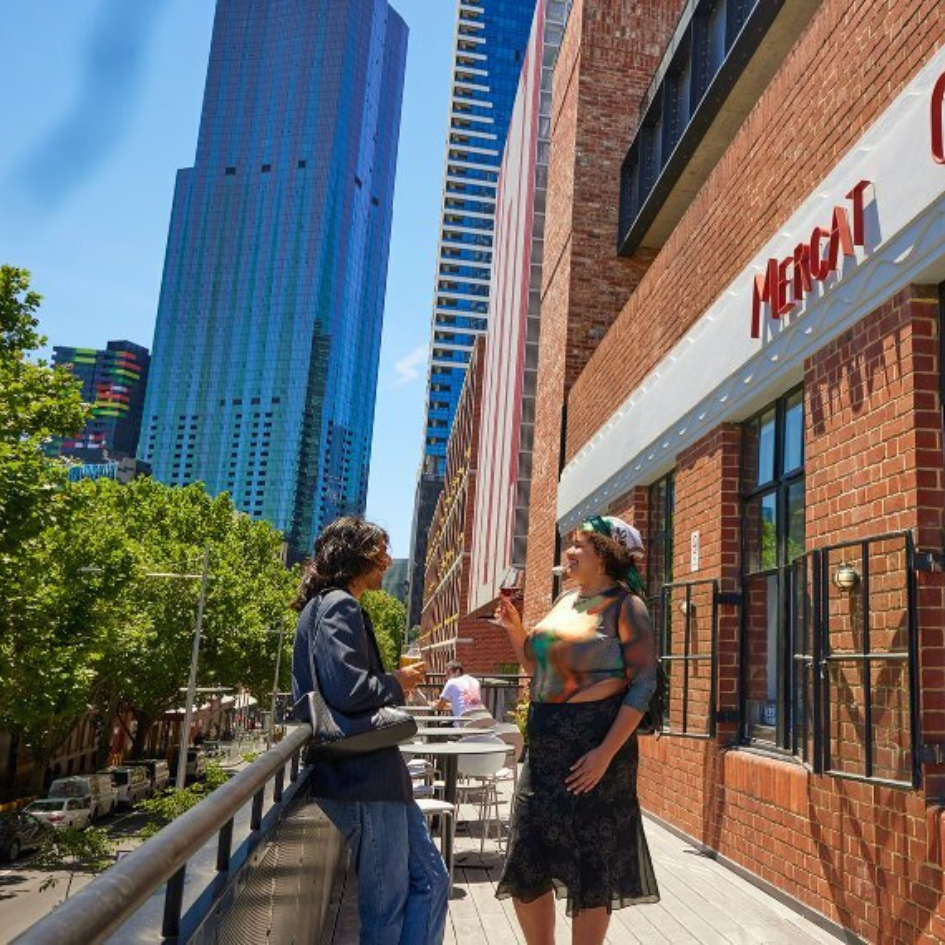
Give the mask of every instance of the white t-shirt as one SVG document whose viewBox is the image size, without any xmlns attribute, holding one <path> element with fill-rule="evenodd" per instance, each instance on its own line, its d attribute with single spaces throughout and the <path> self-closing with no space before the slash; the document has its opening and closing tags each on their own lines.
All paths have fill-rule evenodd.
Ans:
<svg viewBox="0 0 945 945">
<path fill-rule="evenodd" d="M 441 693 L 441 698 L 450 701 L 453 715 L 459 716 L 472 709 L 482 707 L 479 682 L 475 677 L 465 674 L 461 676 L 452 678 L 447 681 Z"/>
</svg>

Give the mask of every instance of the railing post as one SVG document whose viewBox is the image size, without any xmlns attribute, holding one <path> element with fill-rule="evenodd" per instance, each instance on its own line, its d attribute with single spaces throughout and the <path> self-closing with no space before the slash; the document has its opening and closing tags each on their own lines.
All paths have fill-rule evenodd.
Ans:
<svg viewBox="0 0 945 945">
<path fill-rule="evenodd" d="M 219 833 L 216 868 L 220 872 L 225 872 L 229 870 L 231 852 L 234 826 L 234 820 L 231 818 L 221 829 Z"/>
<path fill-rule="evenodd" d="M 186 873 L 186 862 L 168 881 L 166 885 L 164 913 L 162 927 L 162 938 L 176 940 L 180 932 L 180 923 L 183 900 L 183 895 Z"/>
<path fill-rule="evenodd" d="M 300 765 L 300 752 L 296 751 L 291 757 L 290 776 L 291 783 L 297 781 L 299 775 Z"/>
<path fill-rule="evenodd" d="M 282 801 L 285 777 L 285 766 L 283 765 L 278 771 L 275 776 L 274 783 L 273 799 L 274 803 L 278 803 Z"/>
<path fill-rule="evenodd" d="M 265 792 L 265 786 L 253 795 L 251 814 L 250 829 L 253 831 L 258 831 L 262 823 L 262 815 Z"/>
</svg>

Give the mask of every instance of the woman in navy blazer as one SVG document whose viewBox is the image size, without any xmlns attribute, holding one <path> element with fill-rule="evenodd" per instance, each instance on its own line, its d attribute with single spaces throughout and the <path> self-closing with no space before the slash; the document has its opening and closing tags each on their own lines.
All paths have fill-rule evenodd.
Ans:
<svg viewBox="0 0 945 945">
<path fill-rule="evenodd" d="M 343 835 L 350 847 L 359 881 L 360 942 L 365 945 L 433 945 L 443 940 L 449 884 L 444 862 L 431 839 L 425 821 L 414 800 L 411 780 L 399 748 L 390 747 L 365 755 L 316 761 L 311 774 L 312 796 Z M 317 673 L 319 687 L 328 704 L 346 714 L 355 714 L 389 705 L 398 705 L 423 679 L 422 664 L 385 673 L 370 618 L 357 602 L 364 591 L 380 589 L 383 574 L 390 565 L 387 534 L 377 526 L 355 517 L 344 517 L 328 525 L 317 538 L 312 559 L 306 564 L 295 608 L 301 611 L 295 640 L 292 665 L 294 700 L 313 690 L 312 665 Z"/>
</svg>

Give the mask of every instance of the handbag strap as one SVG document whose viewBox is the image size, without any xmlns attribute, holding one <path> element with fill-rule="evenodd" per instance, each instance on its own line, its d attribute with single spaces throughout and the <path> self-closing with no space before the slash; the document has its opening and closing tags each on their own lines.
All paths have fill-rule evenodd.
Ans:
<svg viewBox="0 0 945 945">
<path fill-rule="evenodd" d="M 311 631 L 308 635 L 308 653 L 310 669 L 310 674 L 312 682 L 312 691 L 317 694 L 318 700 L 327 704 L 319 683 L 317 674 L 317 670 L 314 658 L 314 646 L 316 637 L 321 625 L 322 618 L 324 610 L 324 598 L 326 591 L 320 591 L 318 595 L 318 603 Z"/>
<path fill-rule="evenodd" d="M 324 603 L 325 596 L 333 590 L 340 590 L 340 588 L 327 588 L 319 592 L 317 596 L 319 600 L 308 642 L 308 652 L 313 691 L 326 706 L 330 706 L 322 691 L 318 681 L 317 670 L 314 655 L 315 641 L 320 628 L 325 608 Z M 373 626 L 368 615 L 362 611 L 364 621 L 365 633 L 368 639 L 368 643 L 372 650 L 379 666 L 383 672 L 383 663 Z"/>
</svg>

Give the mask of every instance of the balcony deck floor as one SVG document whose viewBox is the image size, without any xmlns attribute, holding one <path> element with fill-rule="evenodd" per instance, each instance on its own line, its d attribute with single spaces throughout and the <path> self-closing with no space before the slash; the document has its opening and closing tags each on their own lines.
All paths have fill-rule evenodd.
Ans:
<svg viewBox="0 0 945 945">
<path fill-rule="evenodd" d="M 806 945 L 821 943 L 835 945 L 838 939 L 770 896 L 655 823 L 647 819 L 645 827 L 660 887 L 661 902 L 614 911 L 606 942 L 613 945 L 635 943 L 697 943 L 705 945 Z M 511 900 L 497 901 L 493 895 L 501 866 L 501 855 L 495 851 L 495 842 L 487 842 L 485 856 L 480 860 L 478 823 L 460 827 L 456 840 L 457 859 L 488 865 L 488 869 L 456 867 L 445 938 L 447 945 L 526 943 L 516 921 Z M 357 893 L 353 870 L 343 868 L 336 880 L 324 941 L 333 945 L 355 945 L 358 941 Z M 556 943 L 570 943 L 570 921 L 566 916 L 563 902 L 557 904 Z M 460 817 L 474 817 L 474 809 L 464 805 Z M 507 792 L 502 814 L 508 811 Z"/>
</svg>

